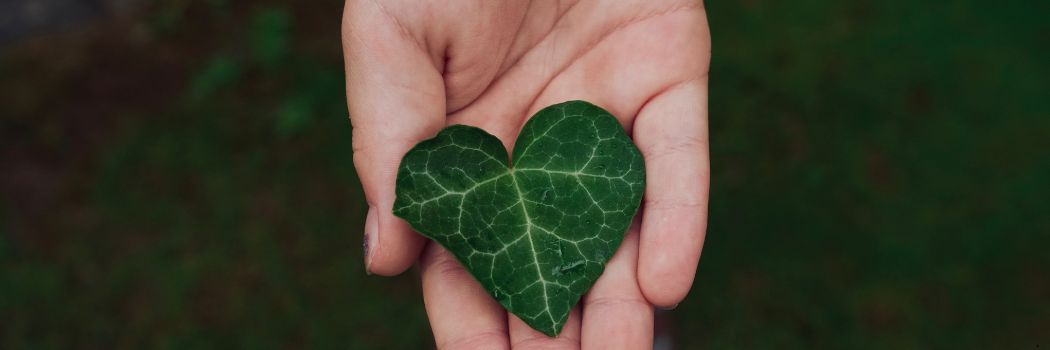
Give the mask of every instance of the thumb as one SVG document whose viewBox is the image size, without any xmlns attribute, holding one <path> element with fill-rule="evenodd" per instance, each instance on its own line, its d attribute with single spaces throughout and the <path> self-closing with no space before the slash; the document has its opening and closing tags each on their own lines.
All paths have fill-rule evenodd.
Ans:
<svg viewBox="0 0 1050 350">
<path fill-rule="evenodd" d="M 369 207 L 364 230 L 366 271 L 381 275 L 396 275 L 410 267 L 417 258 L 425 241 L 404 222 L 392 214 L 392 207 L 395 197 L 395 178 L 401 158 L 414 144 L 437 133 L 445 122 L 445 96 L 442 76 L 435 63 L 415 38 L 392 17 L 374 2 L 359 2 L 349 1 L 344 11 L 342 39 L 346 69 L 347 98 L 351 122 L 353 126 L 353 153 L 354 161 Z"/>
</svg>

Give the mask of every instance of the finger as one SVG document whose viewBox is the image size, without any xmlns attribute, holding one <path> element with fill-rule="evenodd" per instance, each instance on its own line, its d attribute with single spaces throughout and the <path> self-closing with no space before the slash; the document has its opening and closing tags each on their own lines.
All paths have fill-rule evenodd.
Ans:
<svg viewBox="0 0 1050 350">
<path fill-rule="evenodd" d="M 610 260 L 604 272 L 584 298 L 583 302 L 582 349 L 638 349 L 651 348 L 653 344 L 653 331 L 654 323 L 652 306 L 643 296 L 637 282 L 636 265 L 638 254 L 638 225 L 632 225 L 620 248 Z"/>
<path fill-rule="evenodd" d="M 417 258 L 425 240 L 412 231 L 408 225 L 391 214 L 395 196 L 394 187 L 398 165 L 405 153 L 418 141 L 431 137 L 444 125 L 445 100 L 441 74 L 430 57 L 411 35 L 374 2 L 349 1 L 344 12 L 343 29 L 343 44 L 347 77 L 347 99 L 353 130 L 353 151 L 354 161 L 369 207 L 365 228 L 365 264 L 368 271 L 382 275 L 392 275 L 404 272 Z"/>
<path fill-rule="evenodd" d="M 510 339 L 513 349 L 517 350 L 524 349 L 580 349 L 581 314 L 578 306 L 571 311 L 565 324 L 558 336 L 554 337 L 550 337 L 540 332 L 533 329 L 515 315 L 509 314 L 509 319 Z"/>
<path fill-rule="evenodd" d="M 481 286 L 448 251 L 436 244 L 430 244 L 425 250 L 420 261 L 425 308 L 430 322 L 438 349 L 508 349 L 506 314 L 497 302 L 491 298 Z"/>
<path fill-rule="evenodd" d="M 653 98 L 640 112 L 635 122 L 634 138 L 645 159 L 647 183 L 644 195 L 638 273 L 641 289 L 648 301 L 660 307 L 673 307 L 683 299 L 692 285 L 706 230 L 709 172 L 706 77 L 678 85 Z"/>
</svg>

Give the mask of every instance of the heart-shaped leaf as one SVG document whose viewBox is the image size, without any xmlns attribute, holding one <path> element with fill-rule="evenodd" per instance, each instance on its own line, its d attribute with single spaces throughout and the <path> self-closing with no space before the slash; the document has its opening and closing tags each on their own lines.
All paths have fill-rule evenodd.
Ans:
<svg viewBox="0 0 1050 350">
<path fill-rule="evenodd" d="M 523 127 L 514 146 L 513 166 L 509 163 L 506 150 L 500 140 L 478 128 L 460 125 L 449 126 L 433 138 L 419 143 L 405 155 L 398 170 L 394 213 L 408 222 L 417 231 L 447 248 L 498 302 L 533 328 L 553 337 L 559 333 L 573 307 L 601 274 L 607 261 L 619 246 L 640 204 L 645 178 L 642 156 L 615 118 L 601 108 L 583 101 L 570 101 L 545 108 L 532 117 Z"/>
</svg>

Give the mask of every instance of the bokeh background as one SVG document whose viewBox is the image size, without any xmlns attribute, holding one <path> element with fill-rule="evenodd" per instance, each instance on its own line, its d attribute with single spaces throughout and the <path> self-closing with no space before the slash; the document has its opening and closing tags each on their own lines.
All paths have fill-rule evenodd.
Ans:
<svg viewBox="0 0 1050 350">
<path fill-rule="evenodd" d="M 3 0 L 0 9 L 0 349 L 296 349 L 303 348 L 414 349 L 433 347 L 414 271 L 395 278 L 366 277 L 360 258 L 364 204 L 352 161 L 339 38 L 341 1 L 137 0 Z M 713 171 L 709 235 L 692 294 L 678 309 L 661 316 L 676 349 L 721 348 L 978 348 L 1029 349 L 1050 347 L 1050 25 L 1050 1 L 792 1 L 748 0 L 707 2 L 713 40 L 710 113 Z"/>
</svg>

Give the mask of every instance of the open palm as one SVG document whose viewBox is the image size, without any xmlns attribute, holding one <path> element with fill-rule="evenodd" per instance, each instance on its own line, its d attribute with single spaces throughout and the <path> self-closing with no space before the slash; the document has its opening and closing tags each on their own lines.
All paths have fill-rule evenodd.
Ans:
<svg viewBox="0 0 1050 350">
<path fill-rule="evenodd" d="M 366 270 L 383 276 L 401 273 L 418 259 L 421 266 L 425 304 L 439 348 L 645 348 L 652 345 L 653 306 L 673 307 L 685 296 L 693 281 L 706 227 L 709 164 L 707 140 L 707 73 L 709 58 L 709 36 L 702 2 L 697 0 L 563 1 L 350 1 L 346 5 L 343 22 L 343 42 L 347 68 L 347 96 L 353 128 L 354 160 L 370 206 L 366 224 Z M 575 99 L 591 101 L 615 115 L 642 151 L 646 161 L 647 183 L 641 215 L 597 282 L 573 312 L 559 337 L 550 339 L 503 310 L 445 249 L 429 243 L 392 214 L 396 170 L 402 155 L 417 142 L 430 137 L 447 124 L 475 125 L 500 138 L 509 150 L 526 119 L 544 106 Z"/>
</svg>

